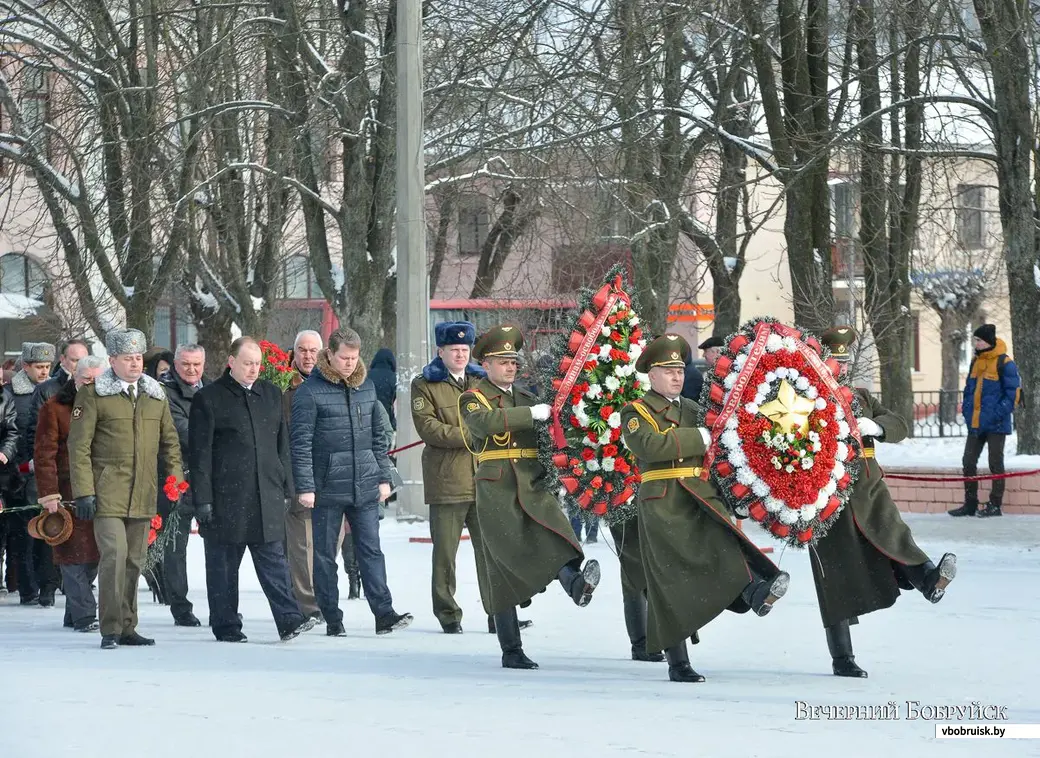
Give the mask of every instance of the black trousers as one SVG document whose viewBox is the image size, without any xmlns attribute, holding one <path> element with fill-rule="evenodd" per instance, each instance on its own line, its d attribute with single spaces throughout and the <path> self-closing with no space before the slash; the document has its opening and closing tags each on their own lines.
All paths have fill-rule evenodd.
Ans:
<svg viewBox="0 0 1040 758">
<path fill-rule="evenodd" d="M 177 618 L 193 611 L 193 605 L 187 598 L 188 589 L 187 566 L 187 546 L 191 531 L 192 517 L 180 515 L 171 542 L 166 543 L 162 561 L 162 570 L 164 601 L 169 605 L 173 617 Z M 165 522 L 175 506 L 161 496 L 159 511 Z M 185 493 L 185 497 L 190 497 L 190 493 Z"/>
<path fill-rule="evenodd" d="M 292 630 L 303 621 L 303 615 L 293 593 L 288 563 L 282 542 L 243 544 L 221 544 L 212 539 L 204 539 L 207 581 L 207 592 L 210 614 L 210 623 L 215 636 L 241 630 L 242 624 L 237 617 L 239 597 L 239 569 L 245 552 L 248 547 L 257 577 L 269 604 L 280 635 Z"/>
<path fill-rule="evenodd" d="M 1004 451 L 1007 435 L 994 433 L 985 434 L 969 434 L 966 441 L 962 463 L 964 476 L 976 476 L 978 462 L 984 447 L 988 447 L 988 466 L 991 474 L 1001 474 L 1005 472 L 1004 459 Z M 1002 503 L 1005 487 L 1005 479 L 997 479 L 992 481 L 992 486 L 990 496 L 990 502 L 998 506 Z M 965 482 L 964 489 L 966 502 L 978 503 L 978 482 Z"/>
</svg>

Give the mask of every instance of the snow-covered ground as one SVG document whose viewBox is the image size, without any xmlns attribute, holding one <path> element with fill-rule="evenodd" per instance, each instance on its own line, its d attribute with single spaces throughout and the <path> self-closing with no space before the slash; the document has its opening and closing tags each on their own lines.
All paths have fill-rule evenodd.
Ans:
<svg viewBox="0 0 1040 758">
<path fill-rule="evenodd" d="M 985 520 L 909 515 L 908 520 L 932 558 L 954 549 L 960 557 L 960 575 L 942 602 L 934 607 L 915 594 L 904 595 L 893 609 L 866 616 L 853 632 L 858 662 L 871 673 L 866 681 L 832 677 L 807 557 L 792 550 L 773 555 L 792 576 L 792 590 L 766 619 L 727 613 L 701 632 L 702 644 L 691 648 L 692 663 L 709 681 L 694 685 L 668 683 L 665 664 L 632 663 L 622 617 L 617 561 L 604 541 L 588 548 L 605 566 L 604 580 L 589 608 L 577 608 L 554 586 L 521 615 L 536 622 L 525 634 L 525 649 L 542 667 L 533 673 L 501 670 L 496 638 L 485 633 L 468 541 L 460 548 L 459 598 L 467 614 L 464 636 L 443 635 L 429 609 L 429 544 L 408 543 L 426 527 L 384 521 L 384 545 L 396 608 L 417 615 L 412 628 L 378 639 L 365 601 L 342 601 L 349 638 L 329 640 L 321 627 L 289 644 L 280 643 L 247 557 L 243 568 L 242 607 L 249 644 L 217 644 L 207 629 L 174 628 L 167 609 L 153 604 L 142 583 L 140 632 L 157 638 L 157 647 L 100 651 L 98 634 L 85 635 L 61 629 L 61 598 L 57 609 L 19 608 L 15 596 L 0 604 L 0 700 L 4 708 L 0 753 L 3 758 L 185 758 L 285 758 L 289 756 L 447 756 L 493 758 L 648 756 L 771 758 L 837 755 L 847 758 L 1004 755 L 1040 755 L 1040 742 L 1016 741 L 998 746 L 934 737 L 934 722 L 907 719 L 906 700 L 930 706 L 984 704 L 1006 706 L 1009 724 L 1040 723 L 1037 589 L 1040 584 L 1040 518 L 1017 516 Z M 796 720 L 796 700 L 813 705 L 899 705 L 898 721 Z M 207 616 L 201 540 L 190 542 L 191 596 L 203 621 Z"/>
<path fill-rule="evenodd" d="M 945 438 L 918 438 L 910 439 L 898 444 L 878 443 L 877 448 L 877 459 L 882 465 L 904 467 L 949 468 L 960 469 L 965 443 L 965 437 L 947 437 Z M 1005 465 L 1008 470 L 1016 471 L 1040 469 L 1040 455 L 1017 455 L 1017 434 L 1012 434 L 1007 439 L 1005 449 Z M 988 451 L 984 450 L 979 462 L 980 472 L 987 469 Z"/>
</svg>

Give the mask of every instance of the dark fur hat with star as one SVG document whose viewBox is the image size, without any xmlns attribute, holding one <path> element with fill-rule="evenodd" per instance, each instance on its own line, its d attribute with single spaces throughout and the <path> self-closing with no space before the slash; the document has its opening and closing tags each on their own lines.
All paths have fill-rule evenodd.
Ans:
<svg viewBox="0 0 1040 758">
<path fill-rule="evenodd" d="M 676 334 L 665 334 L 651 341 L 638 358 L 636 364 L 636 370 L 641 373 L 647 373 L 652 367 L 685 367 L 690 360 L 692 351 L 689 342 L 681 336 Z"/>
<path fill-rule="evenodd" d="M 820 341 L 831 350 L 831 357 L 839 361 L 851 361 L 853 356 L 853 347 L 860 337 L 853 327 L 845 325 L 831 327 L 820 336 Z"/>
<path fill-rule="evenodd" d="M 449 321 L 435 324 L 435 341 L 437 347 L 444 347 L 454 345 L 467 345 L 471 347 L 474 345 L 476 329 L 472 323 L 465 321 L 453 322 Z"/>
<path fill-rule="evenodd" d="M 524 346 L 524 336 L 518 328 L 511 326 L 497 326 L 488 330 L 477 340 L 473 350 L 473 357 L 478 362 L 492 357 L 505 358 L 518 358 L 520 349 Z"/>
</svg>

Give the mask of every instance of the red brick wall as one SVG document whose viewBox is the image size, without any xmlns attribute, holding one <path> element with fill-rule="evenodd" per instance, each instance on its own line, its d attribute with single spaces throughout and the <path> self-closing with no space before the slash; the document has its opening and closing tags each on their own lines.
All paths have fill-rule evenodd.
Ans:
<svg viewBox="0 0 1040 758">
<path fill-rule="evenodd" d="M 900 510 L 915 513 L 941 513 L 963 504 L 963 483 L 955 481 L 949 482 L 924 482 L 897 480 L 889 478 L 887 483 L 891 493 Z M 1007 479 L 1002 511 L 1008 514 L 1040 514 L 1040 475 L 1016 478 Z M 886 475 L 942 476 L 955 477 L 962 476 L 959 468 L 914 469 L 895 467 L 885 467 Z M 988 497 L 991 482 L 980 482 L 979 495 L 980 502 L 985 502 Z M 980 474 L 989 473 L 980 469 Z"/>
</svg>

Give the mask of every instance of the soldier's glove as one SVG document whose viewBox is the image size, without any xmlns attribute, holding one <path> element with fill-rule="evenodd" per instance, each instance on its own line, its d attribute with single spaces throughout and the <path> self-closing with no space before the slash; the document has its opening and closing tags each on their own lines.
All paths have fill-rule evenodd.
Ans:
<svg viewBox="0 0 1040 758">
<path fill-rule="evenodd" d="M 858 418 L 856 421 L 862 435 L 864 436 L 878 438 L 883 436 L 883 430 L 874 420 L 867 418 Z"/>
<path fill-rule="evenodd" d="M 194 511 L 195 519 L 201 524 L 207 524 L 212 520 L 213 514 L 213 508 L 212 504 L 206 503 L 196 504 Z"/>
<path fill-rule="evenodd" d="M 548 404 L 541 403 L 530 407 L 532 418 L 536 421 L 546 421 L 549 419 L 551 408 Z"/>
<path fill-rule="evenodd" d="M 180 516 L 184 518 L 191 518 L 194 512 L 191 500 L 182 496 L 175 504 L 174 511 Z"/>
<path fill-rule="evenodd" d="M 76 517 L 81 520 L 88 521 L 93 520 L 96 510 L 96 497 L 92 495 L 74 498 L 75 513 Z"/>
</svg>

